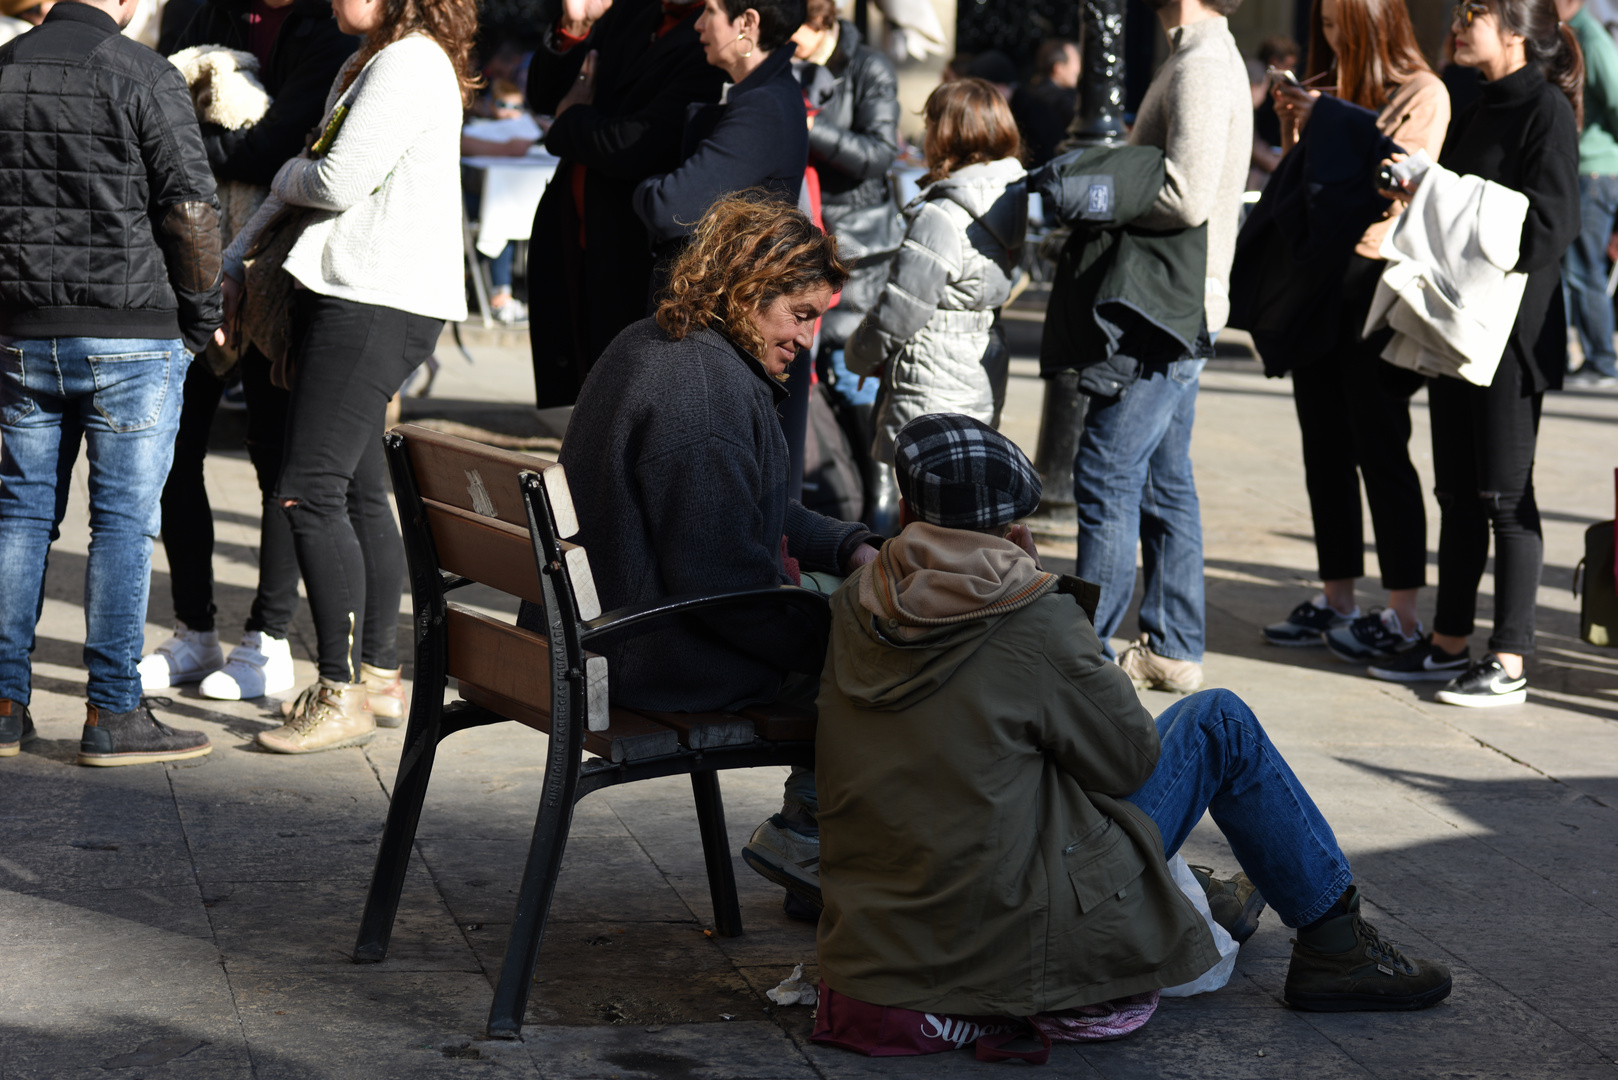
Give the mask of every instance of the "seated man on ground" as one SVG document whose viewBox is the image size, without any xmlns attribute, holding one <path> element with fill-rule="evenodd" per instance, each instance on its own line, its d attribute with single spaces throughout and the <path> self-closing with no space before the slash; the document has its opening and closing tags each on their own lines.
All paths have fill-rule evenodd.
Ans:
<svg viewBox="0 0 1618 1080">
<path fill-rule="evenodd" d="M 876 561 L 853 572 L 832 599 L 833 627 L 818 701 L 817 772 L 824 914 L 819 926 L 819 964 L 826 989 L 859 1002 L 955 1015 L 1024 1017 L 1117 999 L 1189 982 L 1220 959 L 1207 925 L 1171 878 L 1166 862 L 1208 810 L 1243 868 L 1296 937 L 1284 997 L 1297 1008 L 1323 1011 L 1423 1009 L 1450 994 L 1451 974 L 1442 964 L 1407 957 L 1360 916 L 1359 890 L 1330 828 L 1249 709 L 1229 690 L 1206 691 L 1178 701 L 1153 722 L 1121 668 L 1106 659 L 1088 615 L 1095 587 L 1042 571 L 1026 527 L 1011 525 L 1039 504 L 1040 479 L 1022 452 L 988 426 L 965 416 L 932 414 L 908 422 L 896 440 L 902 533 L 884 544 Z"/>
</svg>

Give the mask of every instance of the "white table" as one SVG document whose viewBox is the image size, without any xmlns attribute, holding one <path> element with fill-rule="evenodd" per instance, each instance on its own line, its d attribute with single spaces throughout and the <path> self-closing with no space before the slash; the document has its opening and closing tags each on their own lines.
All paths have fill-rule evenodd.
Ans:
<svg viewBox="0 0 1618 1080">
<path fill-rule="evenodd" d="M 538 203 L 559 165 L 559 160 L 536 146 L 524 157 L 481 156 L 461 158 L 463 167 L 483 172 L 483 185 L 474 247 L 471 227 L 466 230 L 466 251 L 469 268 L 473 275 L 485 324 L 492 322 L 486 296 L 487 287 L 476 257 L 477 252 L 493 260 L 510 242 L 529 240 Z"/>
</svg>

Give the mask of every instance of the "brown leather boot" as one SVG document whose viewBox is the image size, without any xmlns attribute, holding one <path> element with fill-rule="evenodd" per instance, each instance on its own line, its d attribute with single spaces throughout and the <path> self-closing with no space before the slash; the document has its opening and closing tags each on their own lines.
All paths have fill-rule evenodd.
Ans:
<svg viewBox="0 0 1618 1080">
<path fill-rule="evenodd" d="M 361 663 L 361 682 L 367 690 L 368 702 L 378 727 L 397 728 L 403 723 L 407 713 L 407 703 L 402 683 L 401 668 L 382 669 L 369 664 Z"/>
<path fill-rule="evenodd" d="M 376 724 L 368 704 L 365 686 L 361 683 L 346 683 L 321 677 L 318 682 L 301 693 L 287 711 L 287 719 L 281 728 L 257 734 L 256 741 L 265 748 L 278 753 L 297 754 L 364 745 L 373 738 Z"/>
</svg>

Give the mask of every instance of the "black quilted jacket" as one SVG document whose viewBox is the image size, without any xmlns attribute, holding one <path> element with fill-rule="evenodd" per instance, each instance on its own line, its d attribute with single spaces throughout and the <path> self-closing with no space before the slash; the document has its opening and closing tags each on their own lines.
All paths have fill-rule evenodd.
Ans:
<svg viewBox="0 0 1618 1080">
<path fill-rule="evenodd" d="M 190 97 L 179 71 L 153 51 L 120 35 L 114 19 L 86 3 L 66 2 L 55 5 L 42 26 L 0 47 L 0 335 L 21 338 L 72 337 L 182 339 L 195 353 L 222 320 L 218 202 Z"/>
</svg>

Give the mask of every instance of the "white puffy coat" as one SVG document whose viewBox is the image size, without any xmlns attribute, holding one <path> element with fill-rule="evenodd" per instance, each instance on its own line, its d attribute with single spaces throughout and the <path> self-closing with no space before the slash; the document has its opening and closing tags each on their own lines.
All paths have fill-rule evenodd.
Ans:
<svg viewBox="0 0 1618 1080">
<path fill-rule="evenodd" d="M 964 167 L 925 188 L 904 210 L 908 230 L 882 294 L 845 346 L 846 365 L 858 375 L 883 370 L 884 387 L 872 450 L 875 459 L 892 464 L 895 434 L 911 418 L 935 412 L 965 413 L 987 423 L 996 423 L 1004 392 L 1009 356 L 994 324 L 994 310 L 1009 298 L 1027 228 L 1026 174 L 1020 162 L 1010 158 Z"/>
</svg>

